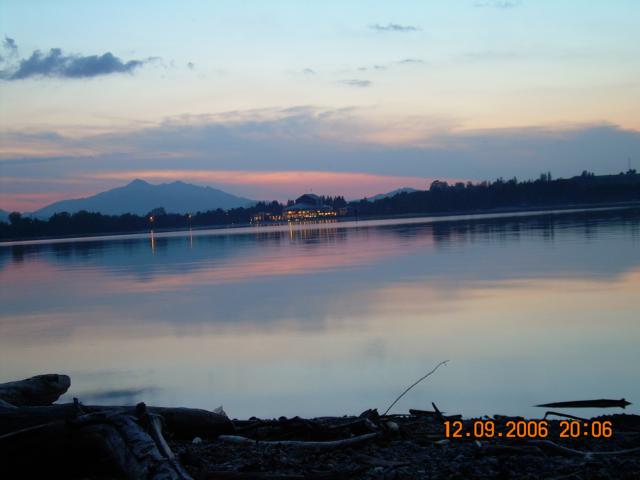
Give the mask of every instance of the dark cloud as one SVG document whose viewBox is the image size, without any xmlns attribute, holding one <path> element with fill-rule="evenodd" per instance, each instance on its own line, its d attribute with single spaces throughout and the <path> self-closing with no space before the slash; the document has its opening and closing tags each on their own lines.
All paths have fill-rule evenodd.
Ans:
<svg viewBox="0 0 640 480">
<path fill-rule="evenodd" d="M 305 75 L 315 75 L 316 73 L 316 71 L 310 68 L 306 68 L 302 70 Z"/>
<path fill-rule="evenodd" d="M 18 48 L 16 43 L 14 39 L 7 36 L 5 36 L 5 38 L 3 42 L 3 46 L 5 49 L 11 51 L 9 52 L 17 53 Z"/>
<path fill-rule="evenodd" d="M 379 32 L 399 32 L 403 33 L 419 31 L 421 29 L 415 26 L 409 25 L 403 25 L 391 23 L 386 24 L 388 25 L 375 24 L 370 27 L 372 29 Z"/>
<path fill-rule="evenodd" d="M 88 78 L 116 73 L 131 73 L 136 69 L 153 59 L 123 61 L 109 52 L 99 55 L 82 56 L 78 55 L 65 55 L 60 48 L 52 48 L 45 54 L 40 51 L 34 51 L 30 57 L 22 60 L 12 69 L 2 72 L 2 78 L 9 80 L 19 80 L 37 76 L 41 76 L 65 78 Z"/>
<path fill-rule="evenodd" d="M 188 61 L 187 66 L 190 70 L 194 70 L 195 68 L 195 64 L 193 62 L 189 62 Z"/>
<path fill-rule="evenodd" d="M 115 170 L 171 169 L 266 170 L 279 171 L 309 169 L 323 171 L 365 172 L 380 175 L 468 178 L 480 180 L 500 177 L 537 178 L 542 171 L 551 171 L 554 176 L 571 176 L 587 170 L 601 174 L 627 170 L 627 157 L 640 158 L 640 132 L 605 124 L 557 128 L 543 127 L 463 131 L 449 118 L 416 118 L 396 128 L 416 133 L 416 138 L 406 144 L 380 144 L 371 140 L 381 133 L 387 134 L 390 126 L 367 123 L 368 110 L 317 110 L 310 106 L 273 111 L 269 109 L 250 112 L 233 112 L 212 116 L 174 118 L 154 127 L 81 138 L 69 138 L 43 132 L 27 135 L 23 132 L 4 133 L 0 138 L 2 146 L 38 147 L 46 143 L 52 151 L 67 151 L 65 156 L 31 159 L 6 157 L 2 161 L 3 177 L 39 177 L 48 179 Z M 91 157 L 85 156 L 88 148 L 97 153 Z M 13 188 L 7 181 L 1 188 Z M 69 187 L 61 184 L 60 189 Z"/>
<path fill-rule="evenodd" d="M 347 79 L 349 80 L 344 80 L 340 83 L 342 83 L 346 85 L 354 87 L 363 88 L 371 86 L 372 82 L 368 80 L 360 79 Z"/>
<path fill-rule="evenodd" d="M 475 7 L 484 8 L 488 7 L 491 8 L 507 9 L 516 7 L 521 5 L 521 0 L 491 0 L 489 1 L 479 1 L 473 4 Z"/>
</svg>

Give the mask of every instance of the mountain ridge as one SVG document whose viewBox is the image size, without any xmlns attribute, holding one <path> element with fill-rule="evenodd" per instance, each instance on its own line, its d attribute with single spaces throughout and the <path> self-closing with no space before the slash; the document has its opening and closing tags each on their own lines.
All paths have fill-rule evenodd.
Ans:
<svg viewBox="0 0 640 480">
<path fill-rule="evenodd" d="M 181 214 L 218 209 L 228 209 L 248 206 L 254 204 L 253 200 L 233 195 L 218 189 L 208 186 L 201 186 L 179 181 L 157 184 L 152 184 L 136 177 L 126 185 L 101 192 L 88 197 L 69 199 L 55 202 L 35 211 L 30 215 L 40 218 L 47 218 L 56 213 L 64 212 L 73 213 L 83 210 L 111 215 L 121 215 L 127 213 L 139 215 L 144 215 L 153 209 L 162 207 L 169 213 L 177 213 Z"/>
<path fill-rule="evenodd" d="M 401 187 L 396 189 L 389 192 L 385 193 L 378 194 L 370 197 L 367 197 L 366 200 L 371 201 L 382 200 L 380 199 L 391 197 L 401 193 L 410 193 L 418 191 L 417 189 L 410 187 Z"/>
</svg>

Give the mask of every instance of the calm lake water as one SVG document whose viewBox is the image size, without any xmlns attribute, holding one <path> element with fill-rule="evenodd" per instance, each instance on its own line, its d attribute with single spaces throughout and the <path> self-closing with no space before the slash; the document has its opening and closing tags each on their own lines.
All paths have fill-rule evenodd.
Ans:
<svg viewBox="0 0 640 480">
<path fill-rule="evenodd" d="M 640 400 L 640 213 L 637 209 L 559 215 L 482 218 L 366 222 L 312 226 L 205 231 L 0 246 L 0 382 L 51 372 L 71 374 L 73 387 L 63 400 L 76 396 L 86 403 L 130 404 L 134 402 L 212 408 L 223 405 L 230 417 L 357 414 L 372 406 L 384 410 L 401 391 L 443 359 L 451 362 L 409 393 L 392 411 L 400 413 L 412 408 L 430 408 L 431 400 L 447 412 L 470 416 L 499 413 L 538 416 L 545 410 L 530 407 L 538 403 L 596 398 L 626 398 L 635 404 L 626 410 L 637 413 Z M 598 411 L 572 411 L 583 416 Z"/>
</svg>

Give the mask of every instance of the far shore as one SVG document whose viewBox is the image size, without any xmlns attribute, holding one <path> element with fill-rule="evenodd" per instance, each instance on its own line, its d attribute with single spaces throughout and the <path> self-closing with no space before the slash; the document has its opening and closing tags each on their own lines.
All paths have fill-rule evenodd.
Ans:
<svg viewBox="0 0 640 480">
<path fill-rule="evenodd" d="M 517 206 L 501 208 L 443 212 L 431 212 L 385 215 L 349 216 L 340 217 L 330 221 L 286 222 L 242 223 L 216 225 L 177 229 L 161 229 L 103 233 L 98 235 L 94 234 L 47 237 L 29 237 L 0 241 L 0 247 L 54 243 L 60 243 L 70 241 L 91 241 L 106 240 L 118 238 L 146 238 L 152 233 L 161 237 L 180 236 L 190 232 L 197 235 L 201 235 L 205 232 L 225 233 L 230 230 L 234 233 L 248 233 L 261 232 L 267 228 L 276 231 L 293 228 L 297 229 L 320 228 L 325 225 L 332 225 L 339 224 L 342 229 L 350 226 L 403 224 L 410 223 L 421 223 L 425 221 L 454 221 L 543 215 L 640 208 L 640 201 L 622 202 L 589 203 L 579 204 L 561 204 L 538 206 Z M 368 223 L 381 221 L 385 223 Z"/>
</svg>

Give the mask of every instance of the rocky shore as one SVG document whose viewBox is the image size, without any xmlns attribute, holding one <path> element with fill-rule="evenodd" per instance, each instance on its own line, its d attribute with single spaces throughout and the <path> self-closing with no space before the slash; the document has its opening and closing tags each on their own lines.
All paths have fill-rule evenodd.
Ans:
<svg viewBox="0 0 640 480">
<path fill-rule="evenodd" d="M 549 420 L 549 434 L 545 439 L 533 438 L 509 439 L 501 438 L 446 438 L 443 418 L 428 414 L 377 416 L 374 410 L 357 417 L 330 418 L 233 421 L 236 434 L 256 441 L 249 443 L 232 443 L 222 437 L 218 439 L 186 442 L 171 442 L 171 446 L 194 478 L 221 479 L 492 479 L 638 479 L 640 473 L 640 416 L 623 414 L 598 417 L 598 422 L 611 421 L 614 434 L 611 438 L 560 438 L 560 420 Z M 371 433 L 376 434 L 353 446 L 328 448 L 308 448 L 302 442 L 323 442 L 364 437 Z M 494 416 L 496 432 L 507 432 L 507 422 L 521 418 Z M 472 429 L 474 421 L 483 419 L 462 419 L 465 431 Z M 285 443 L 295 439 L 302 443 Z"/>
<path fill-rule="evenodd" d="M 0 461 L 4 478 L 54 478 L 180 480 L 220 479 L 531 479 L 640 479 L 640 415 L 617 414 L 585 419 L 548 411 L 544 419 L 531 420 L 497 415 L 475 419 L 464 419 L 457 415 L 445 415 L 432 403 L 433 410 L 411 410 L 405 415 L 381 415 L 374 408 L 352 417 L 295 418 L 231 420 L 221 411 L 181 408 L 152 407 L 141 403 L 135 406 L 84 405 L 78 400 L 68 404 L 53 403 L 70 387 L 70 378 L 64 375 L 49 374 L 0 385 Z"/>
</svg>

